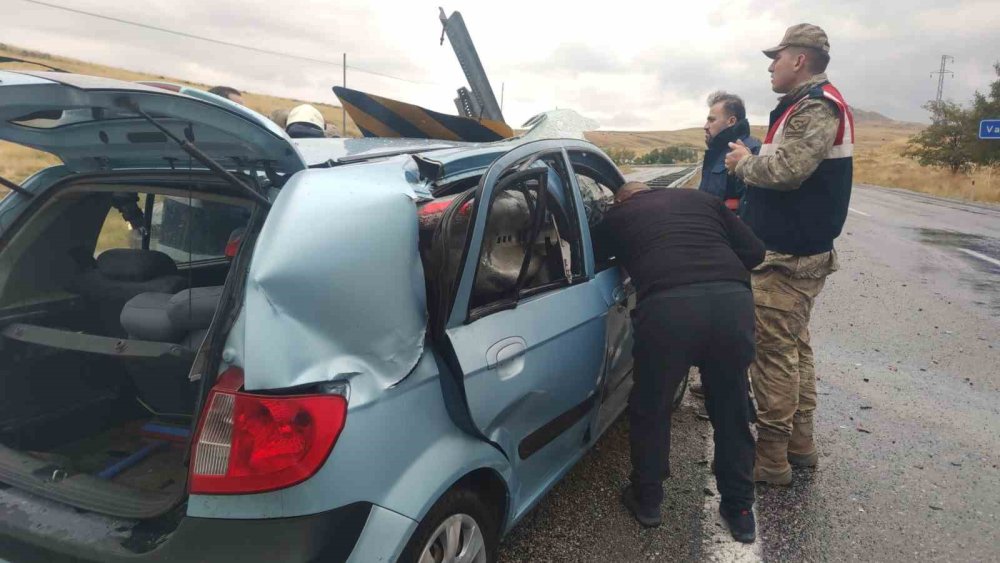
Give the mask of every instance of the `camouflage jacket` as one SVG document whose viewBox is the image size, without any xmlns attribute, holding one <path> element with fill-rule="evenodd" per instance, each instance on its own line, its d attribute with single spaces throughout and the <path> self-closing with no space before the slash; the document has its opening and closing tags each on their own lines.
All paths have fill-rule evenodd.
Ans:
<svg viewBox="0 0 1000 563">
<path fill-rule="evenodd" d="M 748 185 L 782 191 L 790 191 L 799 188 L 804 181 L 811 176 L 833 147 L 840 123 L 840 117 L 834 103 L 821 98 L 804 100 L 788 117 L 782 141 L 773 155 L 755 155 L 744 158 L 735 168 L 734 174 Z M 818 74 L 781 98 L 781 103 L 798 99 L 811 89 L 828 80 L 825 74 Z"/>
</svg>

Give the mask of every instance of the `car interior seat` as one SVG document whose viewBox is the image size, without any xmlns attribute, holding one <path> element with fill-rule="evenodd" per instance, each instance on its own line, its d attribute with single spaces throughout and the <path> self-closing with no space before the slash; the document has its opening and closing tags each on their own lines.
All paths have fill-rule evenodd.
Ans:
<svg viewBox="0 0 1000 563">
<path fill-rule="evenodd" d="M 94 267 L 84 269 L 72 280 L 70 289 L 81 295 L 96 308 L 103 333 L 112 336 L 124 336 L 125 332 L 119 321 L 120 314 L 127 302 L 139 294 L 150 292 L 177 293 L 186 286 L 186 279 L 179 274 L 175 263 L 168 255 L 157 251 L 125 248 L 107 250 L 99 255 Z"/>
</svg>

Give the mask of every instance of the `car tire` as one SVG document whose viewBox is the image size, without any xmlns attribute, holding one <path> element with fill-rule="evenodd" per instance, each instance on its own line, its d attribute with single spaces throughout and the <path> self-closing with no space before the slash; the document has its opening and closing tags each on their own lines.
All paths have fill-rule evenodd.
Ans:
<svg viewBox="0 0 1000 563">
<path fill-rule="evenodd" d="M 423 561 L 452 561 L 444 555 L 450 548 L 462 556 L 462 550 L 475 551 L 466 554 L 464 558 L 456 556 L 455 561 L 466 561 L 470 563 L 495 563 L 498 548 L 500 526 L 498 521 L 496 508 L 488 506 L 477 494 L 466 488 L 458 488 L 448 492 L 434 505 L 417 527 L 399 559 L 399 563 L 419 563 Z M 481 549 L 476 549 L 479 540 L 475 540 L 477 530 L 481 541 Z M 460 534 L 448 533 L 448 528 L 461 530 Z"/>
</svg>

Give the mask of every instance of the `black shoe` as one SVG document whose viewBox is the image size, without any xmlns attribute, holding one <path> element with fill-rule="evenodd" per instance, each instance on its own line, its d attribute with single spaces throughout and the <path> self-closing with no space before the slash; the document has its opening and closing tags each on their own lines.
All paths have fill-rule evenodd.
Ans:
<svg viewBox="0 0 1000 563">
<path fill-rule="evenodd" d="M 737 541 L 743 543 L 754 543 L 756 537 L 755 530 L 756 529 L 755 520 L 752 510 L 746 509 L 734 510 L 728 509 L 720 504 L 719 510 L 722 517 L 728 526 L 733 537 Z"/>
<path fill-rule="evenodd" d="M 660 508 L 658 505 L 654 507 L 643 507 L 636 495 L 633 487 L 629 485 L 623 491 L 621 499 L 623 504 L 642 526 L 649 528 L 660 526 L 662 521 Z"/>
</svg>

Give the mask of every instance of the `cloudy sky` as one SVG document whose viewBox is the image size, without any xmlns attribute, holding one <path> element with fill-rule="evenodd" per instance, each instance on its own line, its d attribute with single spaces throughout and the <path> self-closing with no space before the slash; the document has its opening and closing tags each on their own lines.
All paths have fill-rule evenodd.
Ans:
<svg viewBox="0 0 1000 563">
<path fill-rule="evenodd" d="M 602 129 L 649 130 L 701 126 L 705 116 L 704 97 L 718 88 L 744 95 L 752 123 L 763 124 L 776 99 L 768 87 L 767 60 L 759 50 L 777 44 L 788 25 L 805 21 L 822 26 L 830 36 L 832 61 L 828 73 L 852 105 L 904 120 L 923 121 L 927 114 L 919 107 L 936 94 L 936 70 L 944 53 L 955 57 L 945 89 L 946 97 L 964 102 L 995 79 L 991 64 L 1000 59 L 1000 3 L 996 0 L 850 0 L 826 1 L 754 0 L 659 2 L 620 0 L 588 8 L 584 2 L 424 0 L 345 1 L 339 0 L 154 0 L 129 3 L 109 0 L 44 0 L 50 3 L 193 34 L 336 63 L 316 63 L 247 51 L 59 10 L 22 0 L 0 0 L 0 42 L 105 64 L 264 93 L 336 103 L 330 87 L 341 82 L 341 53 L 348 53 L 348 86 L 453 114 L 455 90 L 466 82 L 448 42 L 439 46 L 438 6 L 462 12 L 498 96 L 504 83 L 504 116 L 516 126 L 538 112 L 555 108 L 571 108 L 600 122 Z"/>
</svg>

